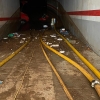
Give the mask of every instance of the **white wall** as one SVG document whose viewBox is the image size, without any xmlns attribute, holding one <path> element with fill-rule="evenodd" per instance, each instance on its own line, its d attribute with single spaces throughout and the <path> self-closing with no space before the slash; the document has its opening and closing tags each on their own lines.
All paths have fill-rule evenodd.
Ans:
<svg viewBox="0 0 100 100">
<path fill-rule="evenodd" d="M 0 18 L 9 17 L 11 17 L 17 10 L 20 6 L 19 0 L 0 0 Z M 7 21 L 0 21 L 0 28 L 5 22 Z"/>
<path fill-rule="evenodd" d="M 61 14 L 62 18 L 63 18 L 62 20 L 65 26 L 67 26 L 73 34 L 82 40 L 81 38 L 83 38 L 83 42 L 85 40 L 86 43 L 89 44 L 89 45 L 94 51 L 95 52 L 100 56 L 100 32 L 99 34 L 100 30 L 100 0 L 48 0 L 48 4 L 50 4 L 56 8 L 57 8 L 57 1 L 60 2 L 60 3 L 63 7 L 66 12 L 62 13 Z M 74 15 L 70 15 L 74 12 L 75 14 L 75 11 L 80 11 L 82 12 L 81 13 Z M 85 11 L 85 14 L 81 14 L 83 13 L 82 11 Z M 88 11 L 92 11 L 93 12 L 86 12 Z M 69 13 L 70 18 L 68 16 Z M 71 17 L 72 21 L 70 20 Z M 55 4 L 53 3 L 56 2 Z M 72 12 L 70 13 L 67 12 Z M 90 13 L 90 15 L 88 14 Z"/>
<path fill-rule="evenodd" d="M 3 10 L 3 16 L 7 17 L 5 16 L 9 17 L 13 15 L 12 14 L 16 13 L 15 12 L 20 6 L 19 0 L 2 0 Z"/>
<path fill-rule="evenodd" d="M 100 44 L 99 46 L 100 40 L 100 32 L 99 34 L 100 30 L 100 0 L 58 0 L 61 4 L 62 5 L 66 12 L 81 11 L 95 10 L 99 10 L 99 16 L 95 16 L 95 13 L 97 12 L 93 12 L 94 15 L 92 17 L 92 15 L 90 16 L 86 15 L 88 16 L 84 15 L 69 15 L 73 21 L 79 29 L 86 40 L 89 44 L 90 46 L 94 51 L 95 52 L 100 56 Z"/>
<path fill-rule="evenodd" d="M 66 12 L 79 11 L 93 10 L 100 10 L 100 0 L 59 0 L 59 1 L 66 11 Z M 100 16 L 71 16 L 71 17 L 79 19 L 88 20 L 97 21 L 98 22 L 99 21 L 100 23 Z"/>
<path fill-rule="evenodd" d="M 70 11 L 83 10 L 97 9 L 100 9 L 100 0 L 58 0 L 63 6 L 66 10 L 66 11 Z"/>
</svg>

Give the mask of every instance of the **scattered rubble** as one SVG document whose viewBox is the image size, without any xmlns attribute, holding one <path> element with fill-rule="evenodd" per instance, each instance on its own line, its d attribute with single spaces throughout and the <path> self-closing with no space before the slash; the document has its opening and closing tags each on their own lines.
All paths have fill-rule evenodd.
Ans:
<svg viewBox="0 0 100 100">
<path fill-rule="evenodd" d="M 60 28 L 60 33 L 64 35 L 69 35 L 69 32 L 65 30 L 67 29 L 63 28 L 61 30 Z"/>
<path fill-rule="evenodd" d="M 4 82 L 0 80 L 0 84 L 2 84 Z"/>
<path fill-rule="evenodd" d="M 59 47 L 59 44 L 53 44 L 49 47 Z"/>
<path fill-rule="evenodd" d="M 27 38 L 22 38 L 20 41 L 20 43 L 24 43 L 26 39 Z"/>
<path fill-rule="evenodd" d="M 60 53 L 64 53 L 66 52 L 62 50 L 61 52 L 60 50 Z"/>
</svg>

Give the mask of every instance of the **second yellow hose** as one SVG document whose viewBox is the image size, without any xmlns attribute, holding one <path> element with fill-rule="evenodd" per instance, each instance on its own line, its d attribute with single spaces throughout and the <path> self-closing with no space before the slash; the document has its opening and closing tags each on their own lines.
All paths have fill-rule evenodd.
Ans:
<svg viewBox="0 0 100 100">
<path fill-rule="evenodd" d="M 89 61 L 85 58 L 72 46 L 61 34 L 56 31 L 56 28 L 55 31 L 58 35 L 59 33 L 59 35 L 67 44 L 75 53 L 85 64 L 89 67 L 96 76 L 100 79 L 100 73 Z"/>
</svg>

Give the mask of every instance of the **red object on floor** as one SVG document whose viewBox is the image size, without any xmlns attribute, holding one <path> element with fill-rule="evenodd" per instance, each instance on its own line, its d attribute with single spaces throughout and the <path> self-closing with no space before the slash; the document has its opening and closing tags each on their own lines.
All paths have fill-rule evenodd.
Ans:
<svg viewBox="0 0 100 100">
<path fill-rule="evenodd" d="M 28 15 L 22 12 L 21 13 L 21 20 L 29 21 L 29 19 Z"/>
<path fill-rule="evenodd" d="M 46 21 L 47 20 L 49 16 L 48 15 L 44 15 L 40 18 L 38 19 L 41 21 Z"/>
<path fill-rule="evenodd" d="M 46 21 L 46 18 L 41 18 L 43 17 L 39 18 L 40 21 Z"/>
<path fill-rule="evenodd" d="M 48 18 L 50 16 L 46 15 L 45 14 L 45 18 Z"/>
</svg>

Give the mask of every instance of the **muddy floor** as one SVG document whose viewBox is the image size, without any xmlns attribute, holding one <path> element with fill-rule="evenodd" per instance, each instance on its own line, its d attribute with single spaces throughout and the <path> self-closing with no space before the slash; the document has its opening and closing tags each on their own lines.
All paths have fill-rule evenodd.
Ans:
<svg viewBox="0 0 100 100">
<path fill-rule="evenodd" d="M 0 41 L 0 63 L 6 58 L 10 55 L 12 54 L 25 43 L 30 39 L 31 39 L 30 43 L 15 56 L 10 60 L 6 63 L 0 67 L 0 100 L 68 100 L 68 98 L 65 93 L 60 83 L 48 62 L 45 57 L 41 48 L 41 44 L 40 40 L 42 37 L 42 39 L 45 43 L 53 48 L 59 52 L 64 51 L 62 54 L 68 57 L 79 64 L 80 65 L 90 73 L 94 78 L 94 79 L 99 80 L 93 73 L 77 56 L 69 47 L 63 40 L 61 40 L 59 35 L 53 30 L 50 28 L 43 30 L 33 30 L 35 29 L 17 32 L 18 33 L 16 36 L 12 37 L 4 36 L 6 37 L 1 40 Z M 91 87 L 91 84 L 85 76 L 76 68 L 67 61 L 66 61 L 45 47 L 44 48 L 49 58 L 55 67 L 57 71 L 61 77 L 64 83 L 68 89 L 74 100 L 98 100 L 100 99 L 97 93 L 94 88 Z M 68 31 L 67 36 L 66 34 L 62 34 L 67 40 L 71 40 L 73 41 L 68 41 L 92 64 L 99 72 L 100 70 L 100 57 L 96 54 L 90 48 L 75 37 Z M 60 32 L 60 28 L 63 28 L 61 21 L 57 21 L 57 31 Z M 55 45 L 59 44 L 59 46 L 57 47 L 52 47 L 51 44 Z M 52 13 L 50 11 L 48 15 L 52 17 Z"/>
<path fill-rule="evenodd" d="M 21 46 L 32 37 L 32 39 L 30 43 L 22 50 L 15 56 L 9 61 L 7 63 L 0 67 L 0 78 L 1 82 L 0 87 L 0 100 L 68 100 L 68 99 L 59 82 L 57 78 L 51 68 L 43 53 L 41 47 L 40 38 L 41 34 L 44 39 L 45 36 L 46 42 L 52 42 L 53 44 L 58 43 L 57 41 L 50 37 L 50 34 L 54 34 L 56 33 L 52 30 L 46 30 L 44 34 L 44 30 L 34 31 L 36 30 L 32 30 L 30 31 L 24 31 L 17 33 L 21 36 L 19 37 L 15 37 L 6 39 L 2 39 L 0 42 L 0 61 L 1 61 L 11 54 Z M 99 100 L 99 98 L 94 88 L 91 87 L 91 84 L 87 79 L 81 72 L 68 62 L 63 59 L 44 47 L 45 51 L 46 49 L 47 54 L 61 77 L 72 96 L 74 100 Z M 75 42 L 77 43 L 73 44 L 82 55 L 87 59 L 99 70 L 100 70 L 100 57 L 94 53 L 91 49 L 82 43 L 73 36 L 70 33 L 69 35 L 65 37 L 72 38 L 77 41 Z M 66 52 L 63 54 L 67 56 L 78 63 L 86 69 L 94 78 L 98 80 L 98 79 L 90 70 L 75 54 L 66 44 L 61 41 L 60 42 L 60 49 L 62 49 Z M 25 41 L 22 42 L 22 38 L 25 38 Z M 59 47 L 54 49 L 59 50 Z M 56 38 L 59 38 L 58 34 Z"/>
</svg>

